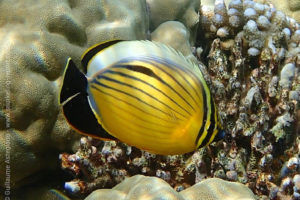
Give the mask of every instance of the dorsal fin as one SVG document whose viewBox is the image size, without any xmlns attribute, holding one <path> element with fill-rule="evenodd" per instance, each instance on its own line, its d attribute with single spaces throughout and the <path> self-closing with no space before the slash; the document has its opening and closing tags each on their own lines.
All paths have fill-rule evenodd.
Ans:
<svg viewBox="0 0 300 200">
<path fill-rule="evenodd" d="M 189 69 L 195 72 L 199 72 L 199 68 L 197 64 L 191 60 L 186 58 L 181 51 L 179 51 L 169 46 L 170 45 L 161 44 L 161 46 L 165 47 L 168 51 L 172 52 L 178 56 L 178 58 L 182 59 L 183 60 L 189 64 L 190 65 L 183 65 L 183 67 L 187 67 L 190 66 L 190 68 Z"/>
<path fill-rule="evenodd" d="M 98 44 L 94 45 L 86 50 L 82 56 L 81 58 L 81 62 L 84 70 L 84 73 L 87 73 L 87 67 L 89 62 L 95 55 L 101 51 L 102 51 L 107 48 L 123 40 L 108 40 L 110 41 L 105 41 Z"/>
</svg>

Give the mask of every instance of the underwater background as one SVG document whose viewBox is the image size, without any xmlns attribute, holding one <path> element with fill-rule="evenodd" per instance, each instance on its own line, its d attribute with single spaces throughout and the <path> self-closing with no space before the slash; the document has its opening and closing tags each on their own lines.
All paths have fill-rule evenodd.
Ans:
<svg viewBox="0 0 300 200">
<path fill-rule="evenodd" d="M 87 1 L 71 0 L 2 0 L 0 4 L 0 161 L 0 180 L 1 192 L 0 199 L 89 199 L 150 199 L 194 200 L 205 199 L 300 199 L 300 151 L 299 124 L 300 78 L 299 74 L 300 62 L 300 0 L 234 0 L 230 1 L 216 0 L 91 0 Z M 224 139 L 194 152 L 181 155 L 166 156 L 156 155 L 116 141 L 102 141 L 82 136 L 70 127 L 63 115 L 61 107 L 58 102 L 60 88 L 62 84 L 64 68 L 70 56 L 80 69 L 80 58 L 87 48 L 95 44 L 112 39 L 133 40 L 149 40 L 166 44 L 181 52 L 186 58 L 199 65 L 213 96 L 224 127 L 227 133 Z"/>
</svg>

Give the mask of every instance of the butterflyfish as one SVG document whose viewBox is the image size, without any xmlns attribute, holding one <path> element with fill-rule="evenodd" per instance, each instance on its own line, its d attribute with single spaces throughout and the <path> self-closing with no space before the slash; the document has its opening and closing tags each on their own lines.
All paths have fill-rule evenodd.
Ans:
<svg viewBox="0 0 300 200">
<path fill-rule="evenodd" d="M 208 86 L 200 70 L 198 65 L 187 59 L 180 53 L 172 48 L 162 44 L 149 41 L 129 41 L 113 40 L 101 43 L 91 47 L 84 53 L 81 59 L 83 73 L 77 68 L 71 58 L 68 59 L 64 74 L 59 100 L 65 117 L 70 125 L 81 134 L 104 140 L 118 140 L 127 144 L 156 154 L 167 155 L 182 154 L 190 152 L 223 138 L 225 133 L 222 127 L 217 109 Z"/>
</svg>

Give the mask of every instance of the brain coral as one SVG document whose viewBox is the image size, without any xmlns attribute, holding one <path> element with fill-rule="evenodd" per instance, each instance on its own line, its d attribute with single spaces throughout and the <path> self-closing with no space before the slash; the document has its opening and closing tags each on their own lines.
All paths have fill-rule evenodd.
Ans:
<svg viewBox="0 0 300 200">
<path fill-rule="evenodd" d="M 222 200 L 237 199 L 250 200 L 255 199 L 255 197 L 249 188 L 248 188 L 242 184 L 221 180 L 223 179 L 213 178 L 205 180 L 189 188 L 178 193 L 169 186 L 166 182 L 161 179 L 154 177 L 146 177 L 141 175 L 137 175 L 126 179 L 121 183 L 117 185 L 111 189 L 100 189 L 93 192 L 84 200 L 94 200 L 98 199 L 107 200 L 113 199 L 126 200 L 139 200 L 143 199 L 152 200 L 164 199 L 173 200 L 200 200 L 204 199 L 211 200 Z"/>
</svg>

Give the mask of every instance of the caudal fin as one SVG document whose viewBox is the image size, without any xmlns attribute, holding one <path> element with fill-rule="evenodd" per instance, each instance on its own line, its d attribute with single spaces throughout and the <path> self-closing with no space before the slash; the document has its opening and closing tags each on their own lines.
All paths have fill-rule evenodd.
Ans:
<svg viewBox="0 0 300 200">
<path fill-rule="evenodd" d="M 63 112 L 67 120 L 71 126 L 82 134 L 101 139 L 116 139 L 107 133 L 98 122 L 90 106 L 88 99 L 88 94 L 86 91 L 88 84 L 87 78 L 84 74 L 80 72 L 73 61 L 69 57 L 64 74 L 64 78 L 62 87 L 60 93 L 59 101 L 62 106 Z"/>
</svg>

